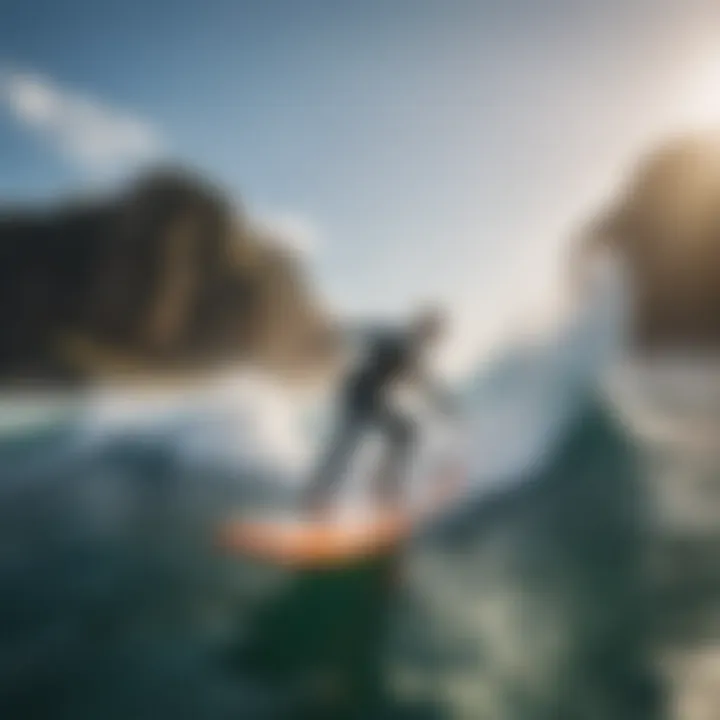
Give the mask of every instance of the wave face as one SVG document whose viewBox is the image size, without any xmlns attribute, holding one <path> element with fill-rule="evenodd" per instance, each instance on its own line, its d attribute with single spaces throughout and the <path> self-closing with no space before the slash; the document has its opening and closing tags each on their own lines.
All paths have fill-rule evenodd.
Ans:
<svg viewBox="0 0 720 720">
<path fill-rule="evenodd" d="M 599 392 L 604 377 L 625 352 L 628 317 L 628 302 L 625 278 L 619 267 L 601 258 L 583 297 L 560 297 L 548 314 L 550 318 L 540 329 L 530 325 L 515 334 L 489 362 L 482 364 L 463 392 L 468 423 L 467 435 L 471 444 L 471 475 L 481 490 L 486 486 L 532 475 L 570 430 L 570 425 L 585 409 Z"/>
</svg>

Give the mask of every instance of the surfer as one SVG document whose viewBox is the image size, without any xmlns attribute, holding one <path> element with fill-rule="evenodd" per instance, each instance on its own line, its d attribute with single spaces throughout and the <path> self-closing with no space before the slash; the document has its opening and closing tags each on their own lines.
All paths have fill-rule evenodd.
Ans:
<svg viewBox="0 0 720 720">
<path fill-rule="evenodd" d="M 393 391 L 399 383 L 409 383 L 420 388 L 436 407 L 447 414 L 451 412 L 449 397 L 431 380 L 424 367 L 424 357 L 427 350 L 439 340 L 445 325 L 443 316 L 437 310 L 427 310 L 418 314 L 409 327 L 399 331 L 371 331 L 368 341 L 369 351 L 364 360 L 352 369 L 342 384 L 340 395 L 342 408 L 339 429 L 309 488 L 309 500 L 311 508 L 322 509 L 326 506 L 343 470 L 349 462 L 364 432 L 371 429 L 380 430 L 388 445 L 377 475 L 379 500 L 383 503 L 393 504 L 399 499 L 400 479 L 412 451 L 415 434 L 415 423 L 409 415 L 395 406 L 392 400 Z"/>
</svg>

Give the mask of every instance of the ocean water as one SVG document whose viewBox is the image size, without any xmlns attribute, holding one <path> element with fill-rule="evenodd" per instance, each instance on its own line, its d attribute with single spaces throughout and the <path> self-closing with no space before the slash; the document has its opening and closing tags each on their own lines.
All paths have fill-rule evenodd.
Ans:
<svg viewBox="0 0 720 720">
<path fill-rule="evenodd" d="M 386 558 L 327 574 L 301 575 L 219 552 L 214 540 L 218 524 L 228 516 L 291 504 L 314 462 L 333 414 L 309 409 L 256 379 L 222 378 L 204 389 L 175 395 L 132 396 L 113 390 L 87 397 L 6 401 L 0 454 L 0 718 L 168 718 L 381 717 L 506 719 L 713 717 L 718 595 L 715 571 L 716 517 L 709 499 L 716 466 L 707 449 L 652 436 L 622 402 L 631 392 L 608 393 L 599 378 L 609 352 L 588 351 L 594 341 L 607 350 L 594 314 L 541 341 L 513 346 L 457 391 L 464 403 L 464 423 L 436 446 L 464 460 L 469 482 L 460 498 L 406 545 L 395 566 Z M 435 458 L 437 431 L 428 429 L 414 469 L 418 484 Z"/>
</svg>

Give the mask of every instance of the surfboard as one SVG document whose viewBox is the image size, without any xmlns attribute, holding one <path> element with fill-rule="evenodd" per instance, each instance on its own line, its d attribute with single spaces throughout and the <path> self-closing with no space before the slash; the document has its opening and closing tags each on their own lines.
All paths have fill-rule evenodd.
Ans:
<svg viewBox="0 0 720 720">
<path fill-rule="evenodd" d="M 219 548 L 226 553 L 248 557 L 297 569 L 331 567 L 335 565 L 346 565 L 364 558 L 390 553 L 412 534 L 413 529 L 446 506 L 457 496 L 461 485 L 462 473 L 446 470 L 435 486 L 435 491 L 419 506 L 389 510 L 379 508 L 351 518 L 332 511 L 320 516 L 295 515 L 275 517 L 232 518 L 220 526 L 216 539 Z"/>
<path fill-rule="evenodd" d="M 411 527 L 410 514 L 400 511 L 388 512 L 379 512 L 368 518 L 350 521 L 338 517 L 316 518 L 268 518 L 238 519 L 227 523 L 221 528 L 218 538 L 219 547 L 225 551 L 296 568 L 345 565 L 353 561 L 390 551 L 407 535 Z"/>
</svg>

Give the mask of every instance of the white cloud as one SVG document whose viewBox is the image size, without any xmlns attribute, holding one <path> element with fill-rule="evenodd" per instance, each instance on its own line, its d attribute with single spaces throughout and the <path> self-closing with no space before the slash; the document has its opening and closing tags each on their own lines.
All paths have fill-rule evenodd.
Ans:
<svg viewBox="0 0 720 720">
<path fill-rule="evenodd" d="M 95 172 L 123 168 L 152 159 L 163 151 L 163 143 L 160 134 L 152 125 L 128 112 L 114 108 L 91 98 L 59 86 L 48 78 L 19 72 L 0 70 L 0 101 L 22 125 L 40 135 L 59 152 L 84 169 Z"/>
</svg>

